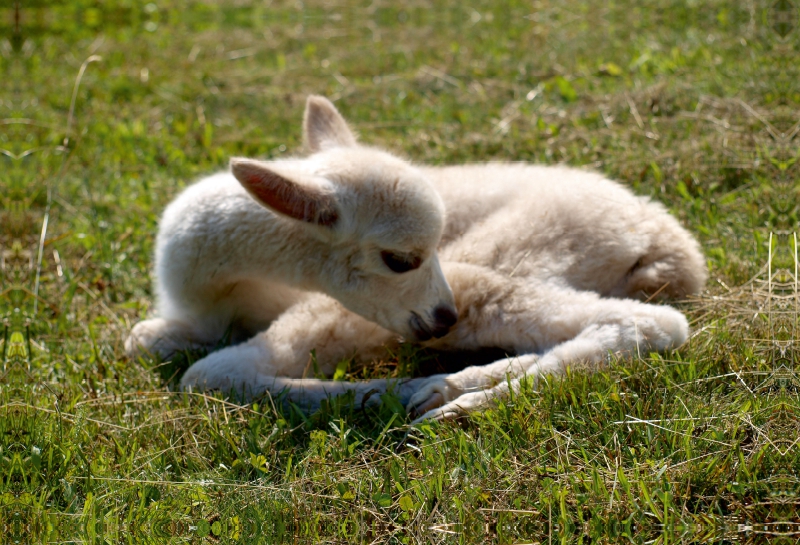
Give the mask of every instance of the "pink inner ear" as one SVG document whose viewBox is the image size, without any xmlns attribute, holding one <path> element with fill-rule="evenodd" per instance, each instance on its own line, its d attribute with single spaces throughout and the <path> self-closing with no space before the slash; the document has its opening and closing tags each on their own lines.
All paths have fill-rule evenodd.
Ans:
<svg viewBox="0 0 800 545">
<path fill-rule="evenodd" d="M 256 198 L 275 211 L 295 219 L 328 227 L 334 226 L 338 219 L 338 214 L 332 197 L 323 193 L 288 180 L 277 174 L 270 171 L 247 172 L 244 176 L 245 186 Z"/>
</svg>

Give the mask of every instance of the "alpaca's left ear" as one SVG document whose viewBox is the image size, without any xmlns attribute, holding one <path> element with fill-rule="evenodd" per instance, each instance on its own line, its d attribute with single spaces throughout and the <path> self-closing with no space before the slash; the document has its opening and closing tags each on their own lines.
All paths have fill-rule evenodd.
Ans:
<svg viewBox="0 0 800 545">
<path fill-rule="evenodd" d="M 321 96 L 311 95 L 307 100 L 304 118 L 304 136 L 307 146 L 311 152 L 315 152 L 334 147 L 351 147 L 356 145 L 356 138 L 341 115 L 329 100 Z"/>
<path fill-rule="evenodd" d="M 275 212 L 295 220 L 328 228 L 334 227 L 340 216 L 335 196 L 328 188 L 321 187 L 318 183 L 295 173 L 279 172 L 282 165 L 285 171 L 287 166 L 277 163 L 269 163 L 243 158 L 233 158 L 230 162 L 233 175 L 256 201 Z"/>
</svg>

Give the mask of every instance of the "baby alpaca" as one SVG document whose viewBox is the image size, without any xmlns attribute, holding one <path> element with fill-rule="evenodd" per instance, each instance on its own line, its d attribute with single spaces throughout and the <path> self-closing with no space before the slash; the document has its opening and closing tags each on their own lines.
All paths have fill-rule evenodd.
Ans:
<svg viewBox="0 0 800 545">
<path fill-rule="evenodd" d="M 443 167 L 414 166 L 390 153 L 360 145 L 335 107 L 321 96 L 308 98 L 304 120 L 304 134 L 310 157 L 271 161 L 232 159 L 231 172 L 214 175 L 188 188 L 166 209 L 158 233 L 155 268 L 158 317 L 137 323 L 125 345 L 129 355 L 148 353 L 166 357 L 186 347 L 212 347 L 230 330 L 236 344 L 215 352 L 194 364 L 181 379 L 182 388 L 230 390 L 246 399 L 269 391 L 314 408 L 326 397 L 354 390 L 357 403 L 367 402 L 374 392 L 392 388 L 419 418 L 447 418 L 477 408 L 518 384 L 520 377 L 558 372 L 569 362 L 602 363 L 610 354 L 645 353 L 679 347 L 688 337 L 687 319 L 674 308 L 636 301 L 654 296 L 681 297 L 699 290 L 707 279 L 704 259 L 695 240 L 658 204 L 637 195 L 598 174 L 564 167 L 493 163 Z M 381 380 L 352 383 L 307 379 L 312 348 L 323 372 L 330 375 L 341 358 L 374 359 L 402 338 L 443 350 L 504 349 L 511 357 L 451 374 L 389 383 Z"/>
</svg>

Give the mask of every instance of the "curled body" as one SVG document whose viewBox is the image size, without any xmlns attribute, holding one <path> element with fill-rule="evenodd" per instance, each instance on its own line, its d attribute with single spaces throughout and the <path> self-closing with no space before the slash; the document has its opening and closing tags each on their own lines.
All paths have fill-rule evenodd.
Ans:
<svg viewBox="0 0 800 545">
<path fill-rule="evenodd" d="M 558 166 L 500 163 L 437 167 L 417 166 L 384 151 L 360 145 L 335 107 L 323 97 L 309 97 L 303 124 L 309 157 L 268 162 L 233 158 L 230 172 L 211 176 L 186 189 L 165 211 L 159 228 L 155 267 L 157 315 L 136 325 L 125 343 L 128 353 L 167 356 L 187 347 L 212 347 L 230 330 L 235 343 L 195 363 L 182 377 L 181 387 L 230 391 L 244 398 L 279 392 L 312 408 L 327 396 L 354 390 L 357 398 L 390 386 L 419 418 L 447 418 L 482 406 L 517 385 L 522 376 L 556 373 L 572 362 L 602 363 L 609 355 L 667 350 L 682 345 L 690 332 L 685 317 L 673 307 L 643 302 L 653 298 L 680 298 L 699 291 L 706 281 L 705 262 L 696 240 L 661 206 L 594 172 Z M 495 346 L 514 356 L 452 374 L 398 381 L 335 382 L 305 378 L 312 348 L 323 372 L 331 375 L 341 358 L 373 359 L 404 339 L 442 350 L 473 350 Z"/>
</svg>

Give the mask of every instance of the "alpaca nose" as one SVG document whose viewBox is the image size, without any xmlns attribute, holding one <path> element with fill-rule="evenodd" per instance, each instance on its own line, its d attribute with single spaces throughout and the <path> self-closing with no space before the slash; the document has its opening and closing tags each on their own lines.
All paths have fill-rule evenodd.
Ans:
<svg viewBox="0 0 800 545">
<path fill-rule="evenodd" d="M 449 306 L 441 305 L 435 308 L 433 312 L 434 324 L 431 332 L 434 337 L 439 338 L 447 334 L 452 326 L 457 322 L 458 316 L 455 308 Z"/>
</svg>

